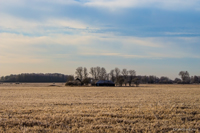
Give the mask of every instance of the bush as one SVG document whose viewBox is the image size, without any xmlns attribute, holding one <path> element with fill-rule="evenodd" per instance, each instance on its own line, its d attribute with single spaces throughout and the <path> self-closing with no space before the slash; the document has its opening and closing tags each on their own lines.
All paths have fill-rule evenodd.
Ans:
<svg viewBox="0 0 200 133">
<path fill-rule="evenodd" d="M 124 79 L 123 78 L 119 78 L 118 82 L 121 87 L 124 82 Z"/>
<path fill-rule="evenodd" d="M 65 83 L 65 86 L 80 86 L 81 84 L 76 81 L 69 81 Z"/>
<path fill-rule="evenodd" d="M 65 86 L 73 86 L 75 84 L 71 81 L 69 81 L 65 83 Z"/>
<path fill-rule="evenodd" d="M 96 84 L 97 83 L 93 82 L 92 81 L 91 86 L 96 86 Z"/>
<path fill-rule="evenodd" d="M 82 82 L 86 85 L 88 85 L 90 82 L 91 81 L 90 78 L 85 78 L 85 80 L 84 78 Z"/>
<path fill-rule="evenodd" d="M 135 78 L 132 80 L 133 82 L 136 86 L 137 88 L 139 86 L 140 82 L 139 78 Z"/>
</svg>

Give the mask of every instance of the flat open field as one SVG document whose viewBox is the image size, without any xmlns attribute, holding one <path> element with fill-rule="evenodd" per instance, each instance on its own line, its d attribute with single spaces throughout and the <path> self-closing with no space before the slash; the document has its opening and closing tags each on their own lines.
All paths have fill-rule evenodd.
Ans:
<svg viewBox="0 0 200 133">
<path fill-rule="evenodd" d="M 51 86 L 48 84 L 0 84 L 0 132 L 200 132 L 200 85 L 149 85 L 143 84 L 138 87 L 64 87 L 64 84 L 60 83 L 56 83 L 55 86 Z"/>
</svg>

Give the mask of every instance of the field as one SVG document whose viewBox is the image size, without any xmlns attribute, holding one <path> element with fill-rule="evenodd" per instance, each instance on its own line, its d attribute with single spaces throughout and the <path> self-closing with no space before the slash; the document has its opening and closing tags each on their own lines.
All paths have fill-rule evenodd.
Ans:
<svg viewBox="0 0 200 133">
<path fill-rule="evenodd" d="M 53 86 L 52 84 L 4 84 L 0 84 L 0 132 L 87 132 L 135 132 L 196 132 L 196 133 L 200 131 L 200 85 L 151 85 L 143 84 L 138 87 L 66 87 L 61 83 L 57 83 Z"/>
</svg>

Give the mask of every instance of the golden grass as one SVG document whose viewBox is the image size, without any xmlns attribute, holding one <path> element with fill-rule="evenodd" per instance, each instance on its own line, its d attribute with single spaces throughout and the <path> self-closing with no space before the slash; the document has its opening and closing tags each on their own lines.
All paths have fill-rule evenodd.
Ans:
<svg viewBox="0 0 200 133">
<path fill-rule="evenodd" d="M 51 84 L 21 84 L 17 85 L 13 84 L 6 84 L 0 85 L 0 132 L 87 132 L 156 132 L 200 132 L 200 85 L 140 85 L 140 87 L 64 87 L 64 84 L 60 84 L 56 83 L 57 86 L 52 87 Z"/>
</svg>

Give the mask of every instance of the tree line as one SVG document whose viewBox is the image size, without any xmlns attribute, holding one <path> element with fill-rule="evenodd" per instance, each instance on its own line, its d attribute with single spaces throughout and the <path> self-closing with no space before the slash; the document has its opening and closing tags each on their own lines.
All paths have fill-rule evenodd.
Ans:
<svg viewBox="0 0 200 133">
<path fill-rule="evenodd" d="M 0 78 L 0 82 L 61 82 L 74 81 L 75 78 L 79 78 L 85 85 L 90 84 L 94 84 L 99 80 L 109 80 L 113 81 L 116 85 L 127 85 L 132 86 L 130 85 L 135 84 L 137 85 L 141 83 L 142 84 L 171 84 L 175 83 L 180 84 L 187 84 L 200 83 L 200 76 L 190 76 L 188 71 L 181 71 L 177 74 L 181 77 L 180 78 L 176 78 L 173 80 L 165 76 L 159 77 L 161 78 L 152 75 L 148 76 L 144 76 L 136 75 L 136 71 L 134 70 L 129 70 L 125 69 L 125 68 L 121 70 L 117 67 L 107 72 L 105 68 L 97 66 L 98 67 L 91 67 L 88 72 L 87 67 L 78 67 L 75 72 L 75 77 L 72 75 L 66 75 L 58 73 L 45 73 L 47 74 L 41 73 L 25 73 L 14 75 L 12 74 L 7 76 L 3 76 Z"/>
<path fill-rule="evenodd" d="M 116 84 L 122 86 L 122 84 L 131 86 L 131 84 L 136 84 L 136 86 L 140 84 L 140 83 L 145 84 L 171 84 L 175 83 L 180 84 L 185 84 L 200 83 L 200 76 L 191 76 L 190 78 L 189 72 L 185 71 L 181 71 L 177 74 L 181 77 L 180 78 L 176 78 L 173 80 L 165 76 L 159 77 L 161 78 L 152 75 L 148 76 L 144 76 L 136 75 L 136 71 L 134 70 L 129 70 L 125 69 L 125 68 L 121 70 L 118 68 L 117 67 L 107 72 L 105 68 L 97 66 L 98 67 L 91 67 L 89 71 L 89 73 L 86 67 L 78 67 L 75 72 L 76 75 L 75 78 L 78 78 L 86 85 L 90 83 L 93 84 L 93 83 L 98 81 L 99 80 L 110 80 L 114 82 Z M 91 75 L 90 77 L 88 76 Z"/>
<path fill-rule="evenodd" d="M 68 77 L 68 75 L 66 75 L 58 73 L 45 73 L 47 74 L 39 73 L 23 73 L 21 74 L 13 75 L 13 74 L 6 76 L 2 76 L 0 79 L 1 82 L 66 82 Z"/>
</svg>

